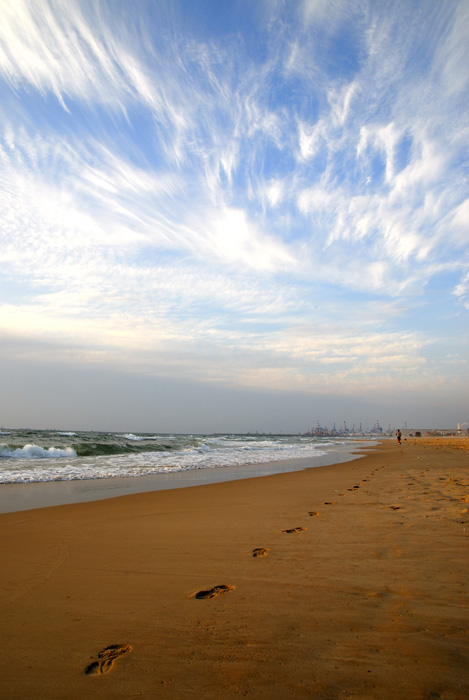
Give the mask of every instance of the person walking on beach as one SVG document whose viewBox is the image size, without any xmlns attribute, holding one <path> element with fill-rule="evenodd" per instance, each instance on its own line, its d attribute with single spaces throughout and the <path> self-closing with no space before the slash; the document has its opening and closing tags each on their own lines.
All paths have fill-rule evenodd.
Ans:
<svg viewBox="0 0 469 700">
<path fill-rule="evenodd" d="M 396 433 L 397 440 L 399 445 L 401 445 L 401 440 L 402 434 L 399 428 Z"/>
</svg>

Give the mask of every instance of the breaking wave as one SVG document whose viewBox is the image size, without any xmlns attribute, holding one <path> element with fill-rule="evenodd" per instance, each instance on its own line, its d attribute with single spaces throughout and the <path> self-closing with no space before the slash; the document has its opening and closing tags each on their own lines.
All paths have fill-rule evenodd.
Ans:
<svg viewBox="0 0 469 700">
<path fill-rule="evenodd" d="M 44 448 L 34 444 L 28 444 L 23 447 L 10 449 L 8 445 L 4 444 L 0 444 L 0 457 L 7 458 L 27 460 L 32 459 L 43 459 L 66 458 L 75 457 L 78 455 L 72 447 L 59 448 L 53 447 Z"/>
<path fill-rule="evenodd" d="M 24 483 L 140 476 L 189 470 L 255 464 L 302 458 L 315 458 L 323 454 L 321 447 L 342 441 L 299 436 L 235 435 L 202 435 L 111 433 L 86 432 L 28 431 L 11 431 L 7 442 L 0 444 L 0 483 Z"/>
</svg>

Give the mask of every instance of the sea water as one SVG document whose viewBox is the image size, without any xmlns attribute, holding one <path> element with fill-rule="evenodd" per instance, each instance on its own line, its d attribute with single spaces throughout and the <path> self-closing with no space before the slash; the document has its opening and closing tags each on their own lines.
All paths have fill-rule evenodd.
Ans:
<svg viewBox="0 0 469 700">
<path fill-rule="evenodd" d="M 0 483 L 7 484 L 118 478 L 168 474 L 189 470 L 218 468 L 260 464 L 295 459 L 311 459 L 313 467 L 315 459 L 324 455 L 324 449 L 344 444 L 344 438 L 336 439 L 296 435 L 194 435 L 121 432 L 93 432 L 42 430 L 18 430 L 0 429 Z"/>
</svg>

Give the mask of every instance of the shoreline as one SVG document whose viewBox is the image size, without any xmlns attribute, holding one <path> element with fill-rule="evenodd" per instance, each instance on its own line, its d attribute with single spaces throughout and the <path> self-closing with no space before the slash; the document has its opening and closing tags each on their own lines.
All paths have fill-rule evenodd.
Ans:
<svg viewBox="0 0 469 700">
<path fill-rule="evenodd" d="M 160 473 L 149 476 L 127 477 L 123 478 L 117 477 L 98 479 L 0 484 L 0 514 L 25 510 L 113 498 L 138 493 L 191 487 L 200 485 L 260 477 L 330 465 L 360 458 L 360 451 L 377 445 L 376 441 L 364 440 L 348 444 L 321 446 L 320 451 L 326 453 L 317 456 L 227 467 L 188 469 L 166 474 Z"/>
<path fill-rule="evenodd" d="M 337 700 L 345 696 L 367 700 L 429 700 L 436 697 L 463 700 L 469 696 L 468 614 L 467 609 L 469 522 L 469 487 L 467 471 L 469 440 L 436 442 L 420 439 L 397 446 L 393 440 L 383 441 L 361 458 L 329 466 L 189 488 L 145 492 L 97 501 L 0 514 L 2 635 L 8 641 L 0 657 L 0 696 L 10 699 L 81 700 L 87 696 L 99 700 L 138 697 L 165 700 L 232 700 L 240 696 L 257 700 Z"/>
</svg>

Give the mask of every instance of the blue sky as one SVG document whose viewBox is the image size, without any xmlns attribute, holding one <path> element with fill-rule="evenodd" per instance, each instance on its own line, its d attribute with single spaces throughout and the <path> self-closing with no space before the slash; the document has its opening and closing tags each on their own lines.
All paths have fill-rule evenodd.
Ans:
<svg viewBox="0 0 469 700">
<path fill-rule="evenodd" d="M 2 394 L 0 424 L 15 426 L 192 431 L 303 430 L 320 423 L 440 425 L 468 422 L 469 203 L 467 182 L 468 126 L 469 5 L 466 1 L 276 0 L 89 1 L 4 0 L 0 5 L 0 313 Z"/>
</svg>

